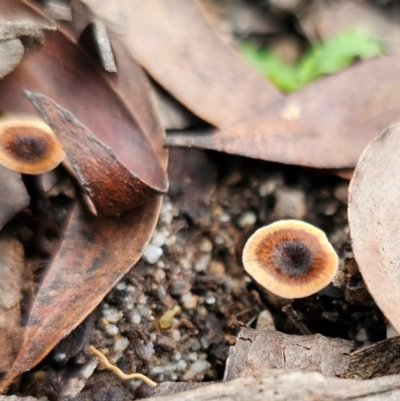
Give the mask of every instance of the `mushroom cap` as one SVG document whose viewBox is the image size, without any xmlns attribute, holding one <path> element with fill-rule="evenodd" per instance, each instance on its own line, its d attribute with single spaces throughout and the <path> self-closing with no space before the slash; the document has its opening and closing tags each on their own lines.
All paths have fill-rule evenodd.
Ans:
<svg viewBox="0 0 400 401">
<path fill-rule="evenodd" d="M 338 268 L 338 256 L 323 231 L 307 223 L 294 220 L 282 220 L 257 230 L 248 240 L 243 251 L 243 263 L 246 271 L 262 286 L 271 292 L 283 298 L 301 298 L 314 294 L 328 285 L 332 280 Z"/>
<path fill-rule="evenodd" d="M 15 117 L 4 118 L 0 120 L 0 164 L 11 170 L 27 174 L 35 175 L 47 172 L 55 168 L 65 158 L 65 154 L 55 135 L 49 126 L 42 121 L 19 116 Z"/>
</svg>

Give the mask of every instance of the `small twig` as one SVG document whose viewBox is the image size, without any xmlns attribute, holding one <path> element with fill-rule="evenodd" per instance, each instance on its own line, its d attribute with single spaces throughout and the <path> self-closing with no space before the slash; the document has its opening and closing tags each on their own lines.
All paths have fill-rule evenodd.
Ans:
<svg viewBox="0 0 400 401">
<path fill-rule="evenodd" d="M 127 380 L 131 380 L 133 379 L 142 381 L 151 387 L 155 388 L 158 384 L 144 375 L 139 373 L 132 373 L 128 375 L 124 373 L 116 366 L 110 363 L 105 355 L 94 347 L 95 346 L 90 345 L 89 348 L 90 352 L 96 356 L 102 363 L 105 367 L 111 371 L 118 377 L 122 380 L 126 381 Z"/>
<path fill-rule="evenodd" d="M 314 333 L 312 333 L 301 319 L 297 313 L 293 308 L 291 304 L 288 304 L 282 308 L 282 311 L 286 314 L 289 319 L 300 332 L 304 335 L 311 335 Z"/>
</svg>

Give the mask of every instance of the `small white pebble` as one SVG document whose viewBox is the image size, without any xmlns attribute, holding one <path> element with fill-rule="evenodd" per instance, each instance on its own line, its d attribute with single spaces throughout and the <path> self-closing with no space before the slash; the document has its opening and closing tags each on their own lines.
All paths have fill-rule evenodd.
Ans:
<svg viewBox="0 0 400 401">
<path fill-rule="evenodd" d="M 127 338 L 123 337 L 121 337 L 116 340 L 114 344 L 114 350 L 117 351 L 123 351 L 127 348 L 129 344 L 129 340 Z"/>
<path fill-rule="evenodd" d="M 119 282 L 116 287 L 116 289 L 121 291 L 126 289 L 126 283 L 124 282 Z"/>
<path fill-rule="evenodd" d="M 136 390 L 142 383 L 142 381 L 138 380 L 132 380 L 129 382 L 131 390 Z"/>
<path fill-rule="evenodd" d="M 213 245 L 211 241 L 207 238 L 203 238 L 200 243 L 199 246 L 199 250 L 202 252 L 207 253 L 211 253 L 212 249 L 213 249 Z"/>
<path fill-rule="evenodd" d="M 138 303 L 141 304 L 145 304 L 147 301 L 147 296 L 143 294 L 138 298 Z"/>
<path fill-rule="evenodd" d="M 159 269 L 163 269 L 165 268 L 165 264 L 164 261 L 160 260 L 158 261 L 157 261 L 156 265 Z"/>
<path fill-rule="evenodd" d="M 355 337 L 356 340 L 360 342 L 365 342 L 368 338 L 366 330 L 363 328 L 357 332 L 357 333 Z"/>
<path fill-rule="evenodd" d="M 117 332 L 119 331 L 117 326 L 113 324 L 107 324 L 105 327 L 105 329 L 106 333 L 110 336 L 113 336 L 119 333 Z"/>
<path fill-rule="evenodd" d="M 141 355 L 144 359 L 149 360 L 151 357 L 155 352 L 153 344 L 149 343 L 143 345 L 141 349 Z"/>
<path fill-rule="evenodd" d="M 263 183 L 259 186 L 258 193 L 260 197 L 265 197 L 270 194 L 275 190 L 276 186 L 276 182 L 271 180 Z"/>
<path fill-rule="evenodd" d="M 165 244 L 166 238 L 164 234 L 160 232 L 156 232 L 153 237 L 151 241 L 152 244 L 157 247 L 161 247 Z"/>
<path fill-rule="evenodd" d="M 206 254 L 201 256 L 197 259 L 197 260 L 194 265 L 194 270 L 197 272 L 201 272 L 207 269 L 207 267 L 211 260 L 211 254 Z"/>
<path fill-rule="evenodd" d="M 229 222 L 231 219 L 231 217 L 228 213 L 224 212 L 218 217 L 218 218 L 220 222 Z"/>
<path fill-rule="evenodd" d="M 187 270 L 191 270 L 192 266 L 192 263 L 187 259 L 182 259 L 184 260 L 180 260 L 179 263 L 182 268 L 182 269 Z"/>
<path fill-rule="evenodd" d="M 215 304 L 216 300 L 216 298 L 212 296 L 211 297 L 207 297 L 205 300 L 205 302 L 207 305 L 211 305 Z"/>
<path fill-rule="evenodd" d="M 211 367 L 210 363 L 204 360 L 198 360 L 191 365 L 188 371 L 185 376 L 185 380 L 188 380 L 195 377 L 196 375 L 201 373 L 205 371 Z"/>
<path fill-rule="evenodd" d="M 197 309 L 197 313 L 202 316 L 204 316 L 208 315 L 209 312 L 207 310 L 204 306 L 200 305 L 199 305 Z"/>
<path fill-rule="evenodd" d="M 207 354 L 205 353 L 199 353 L 198 355 L 198 359 L 201 360 L 206 360 L 207 358 Z"/>
<path fill-rule="evenodd" d="M 177 351 L 174 356 L 175 361 L 176 360 L 180 360 L 182 357 L 182 355 L 180 351 Z"/>
<path fill-rule="evenodd" d="M 171 337 L 177 342 L 179 342 L 181 339 L 181 335 L 179 330 L 178 329 L 174 329 L 171 333 Z"/>
<path fill-rule="evenodd" d="M 176 370 L 181 371 L 185 370 L 187 366 L 187 365 L 186 361 L 185 361 L 181 359 L 181 360 L 178 361 L 176 368 Z"/>
<path fill-rule="evenodd" d="M 139 313 L 135 312 L 134 312 L 130 314 L 129 318 L 132 323 L 138 325 L 140 323 L 141 319 L 141 315 Z"/>
<path fill-rule="evenodd" d="M 196 352 L 192 352 L 187 355 L 187 356 L 189 360 L 193 362 L 196 361 L 197 361 L 198 357 L 198 354 Z"/>
<path fill-rule="evenodd" d="M 162 248 L 155 246 L 151 244 L 148 244 L 143 251 L 142 257 L 147 263 L 152 264 L 156 263 L 160 258 L 162 256 L 163 252 Z"/>
<path fill-rule="evenodd" d="M 54 355 L 54 360 L 57 362 L 62 362 L 67 359 L 67 355 L 65 353 L 62 353 Z"/>
<path fill-rule="evenodd" d="M 253 226 L 256 222 L 257 221 L 257 217 L 255 213 L 251 211 L 247 211 L 240 216 L 238 220 L 238 225 L 242 228 Z"/>
<path fill-rule="evenodd" d="M 165 367 L 165 370 L 169 371 L 173 371 L 176 370 L 177 366 L 177 364 L 175 363 L 169 363 L 171 364 L 167 364 Z"/>
<path fill-rule="evenodd" d="M 154 366 L 152 370 L 153 374 L 160 374 L 164 372 L 165 368 L 162 366 Z"/>
<path fill-rule="evenodd" d="M 194 351 L 199 351 L 201 349 L 201 345 L 199 340 L 196 338 L 192 339 L 191 339 L 189 343 L 188 341 L 190 349 L 192 349 Z"/>
<path fill-rule="evenodd" d="M 200 340 L 201 345 L 203 349 L 207 349 L 209 347 L 209 343 L 207 339 L 204 337 L 203 336 Z"/>
<path fill-rule="evenodd" d="M 110 308 L 108 309 L 104 309 L 102 312 L 104 317 L 111 323 L 117 323 L 123 316 L 123 315 L 122 311 L 120 311 L 114 308 Z"/>
<path fill-rule="evenodd" d="M 125 308 L 129 310 L 132 309 L 133 309 L 134 304 L 132 303 L 134 302 L 126 302 L 125 304 Z"/>
<path fill-rule="evenodd" d="M 196 307 L 198 301 L 198 297 L 194 295 L 189 291 L 189 292 L 182 296 L 181 299 L 182 304 L 184 309 L 191 309 Z"/>
<path fill-rule="evenodd" d="M 126 288 L 127 291 L 131 293 L 135 293 L 136 292 L 136 288 L 135 287 L 131 285 L 127 285 Z"/>
<path fill-rule="evenodd" d="M 155 281 L 158 283 L 162 282 L 165 278 L 166 277 L 166 273 L 162 270 L 161 269 L 157 269 L 157 270 L 154 276 Z"/>
<path fill-rule="evenodd" d="M 148 306 L 144 305 L 138 305 L 138 310 L 140 314 L 144 317 L 146 317 L 150 316 L 151 312 L 151 310 Z"/>
</svg>

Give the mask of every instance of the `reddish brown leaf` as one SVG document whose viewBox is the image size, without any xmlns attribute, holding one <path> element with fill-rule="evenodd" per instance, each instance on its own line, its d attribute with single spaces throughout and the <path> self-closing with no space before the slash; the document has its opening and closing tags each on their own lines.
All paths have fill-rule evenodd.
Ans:
<svg viewBox="0 0 400 401">
<path fill-rule="evenodd" d="M 233 53 L 228 47 L 221 42 L 206 20 L 196 1 L 178 0 L 165 1 L 161 0 L 121 0 L 117 2 L 106 2 L 102 0 L 75 0 L 74 19 L 77 32 L 81 32 L 89 22 L 101 18 L 113 32 L 117 33 L 128 51 L 155 79 L 182 103 L 197 115 L 217 127 L 226 127 L 256 111 L 262 110 L 267 105 L 281 97 L 278 91 L 237 57 Z M 82 5 L 87 5 L 94 13 L 90 16 Z"/>
<path fill-rule="evenodd" d="M 357 165 L 349 190 L 349 206 L 348 211 L 353 250 L 357 262 L 361 273 L 370 293 L 382 311 L 399 333 L 400 331 L 400 278 L 399 274 L 400 268 L 400 222 L 398 209 L 400 201 L 400 126 L 396 125 L 380 134 L 363 153 Z"/>
<path fill-rule="evenodd" d="M 139 258 L 142 250 L 149 240 L 157 219 L 161 198 L 156 199 L 132 211 L 123 214 L 118 217 L 96 218 L 83 209 L 82 203 L 78 202 L 74 207 L 70 216 L 66 236 L 43 281 L 30 312 L 24 336 L 24 341 L 17 357 L 0 386 L 3 392 L 16 376 L 38 363 L 61 339 L 75 328 L 97 305 L 112 286 L 124 275 Z"/>
<path fill-rule="evenodd" d="M 24 96 L 22 88 L 45 94 L 67 109 L 103 143 L 110 148 L 127 170 L 151 187 L 165 193 L 167 186 L 166 172 L 160 158 L 159 141 L 152 144 L 154 137 L 159 137 L 160 133 L 146 130 L 149 126 L 143 127 L 142 117 L 137 118 L 149 102 L 141 97 L 145 92 L 136 93 L 137 99 L 135 105 L 128 104 L 135 94 L 128 98 L 122 97 L 126 93 L 120 88 L 115 89 L 108 78 L 85 52 L 80 49 L 66 33 L 60 30 L 49 35 L 41 51 L 24 60 L 13 72 L 0 82 L 0 111 L 9 113 L 18 112 L 31 113 L 35 110 Z M 7 18 L 24 12 L 38 14 L 37 10 L 21 1 L 5 0 L 0 3 L 0 12 Z M 145 106 L 138 110 L 133 107 L 141 101 Z M 142 72 L 134 78 L 140 80 L 145 76 Z M 135 200 L 136 204 L 143 203 L 143 198 L 142 202 Z"/>
<path fill-rule="evenodd" d="M 111 150 L 102 143 L 68 111 L 62 108 L 56 103 L 43 95 L 27 92 L 28 97 L 39 111 L 56 134 L 67 155 L 69 162 L 74 170 L 76 178 L 83 189 L 93 202 L 98 215 L 103 217 L 113 215 L 130 210 L 148 201 L 158 194 L 157 189 L 153 189 L 131 174 L 118 160 Z"/>
<path fill-rule="evenodd" d="M 339 74 L 319 81 L 269 107 L 265 112 L 251 117 L 223 130 L 216 130 L 209 134 L 199 134 L 187 133 L 168 136 L 167 144 L 171 146 L 200 147 L 271 161 L 321 168 L 335 168 L 354 167 L 363 149 L 378 132 L 389 125 L 400 120 L 400 92 L 396 89 L 400 84 L 400 76 L 398 72 L 400 58 L 392 57 L 384 57 L 362 63 Z"/>
</svg>

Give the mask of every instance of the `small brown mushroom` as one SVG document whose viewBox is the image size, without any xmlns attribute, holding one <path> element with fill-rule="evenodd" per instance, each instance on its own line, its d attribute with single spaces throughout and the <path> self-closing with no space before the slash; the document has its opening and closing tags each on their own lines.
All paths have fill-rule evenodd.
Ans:
<svg viewBox="0 0 400 401">
<path fill-rule="evenodd" d="M 243 251 L 243 263 L 246 271 L 262 286 L 274 294 L 284 298 L 301 298 L 314 294 L 328 285 L 332 280 L 338 268 L 338 257 L 332 246 L 328 241 L 325 234 L 319 229 L 307 223 L 294 220 L 283 220 L 259 229 L 248 240 Z"/>
<path fill-rule="evenodd" d="M 49 171 L 55 168 L 65 158 L 65 154 L 55 135 L 49 126 L 40 120 L 31 119 L 24 117 L 8 117 L 0 120 L 0 164 L 11 170 L 26 174 L 35 175 L 41 174 Z"/>
</svg>

